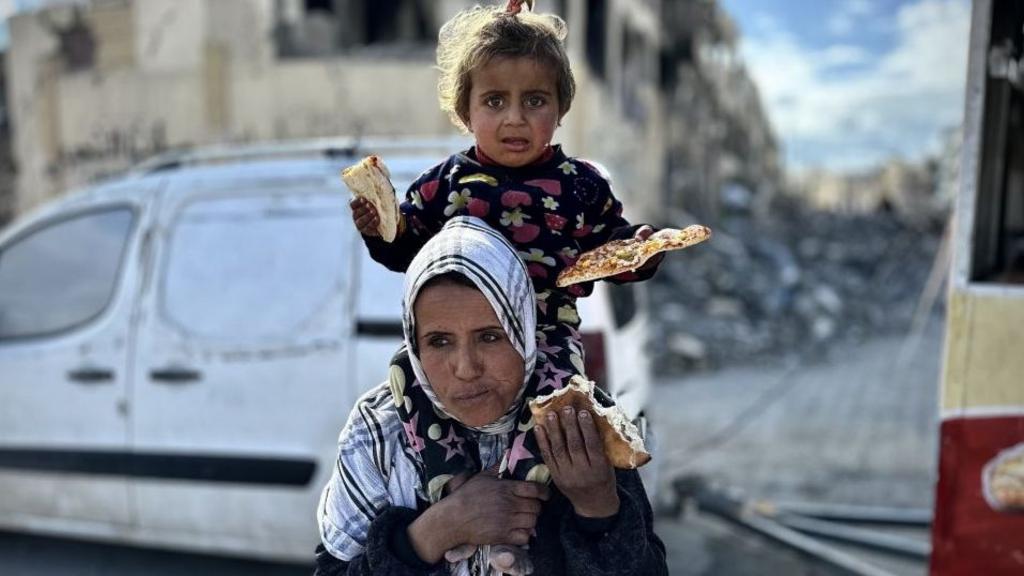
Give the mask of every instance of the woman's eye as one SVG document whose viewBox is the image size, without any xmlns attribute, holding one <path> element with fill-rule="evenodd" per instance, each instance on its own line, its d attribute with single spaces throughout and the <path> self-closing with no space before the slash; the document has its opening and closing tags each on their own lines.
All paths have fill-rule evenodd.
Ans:
<svg viewBox="0 0 1024 576">
<path fill-rule="evenodd" d="M 486 343 L 492 343 L 499 342 L 503 340 L 503 335 L 496 332 L 484 332 L 481 337 L 482 341 Z"/>
<path fill-rule="evenodd" d="M 503 104 L 503 99 L 498 96 L 491 96 L 485 99 L 485 105 L 491 108 L 500 108 Z"/>
<path fill-rule="evenodd" d="M 446 346 L 450 344 L 450 340 L 446 337 L 436 336 L 428 339 L 428 345 L 433 348 L 441 348 Z"/>
</svg>

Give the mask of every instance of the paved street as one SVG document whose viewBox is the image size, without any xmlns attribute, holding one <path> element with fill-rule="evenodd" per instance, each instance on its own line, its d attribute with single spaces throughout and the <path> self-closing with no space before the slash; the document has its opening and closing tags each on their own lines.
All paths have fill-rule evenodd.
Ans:
<svg viewBox="0 0 1024 576">
<path fill-rule="evenodd" d="M 744 368 L 660 382 L 652 409 L 662 446 L 662 479 L 677 474 L 703 474 L 741 488 L 756 497 L 873 505 L 931 507 L 937 457 L 938 389 L 941 348 L 941 328 L 938 323 L 931 325 L 914 354 L 901 363 L 902 337 L 883 338 L 852 349 L 829 364 L 785 368 Z"/>
<path fill-rule="evenodd" d="M 655 390 L 653 413 L 660 440 L 662 485 L 681 475 L 698 474 L 728 486 L 741 489 L 750 498 L 791 501 L 931 508 L 934 489 L 938 431 L 937 402 L 942 335 L 941 322 L 931 323 L 917 346 L 909 349 L 901 336 L 883 338 L 843 351 L 830 361 L 808 366 L 733 369 L 661 382 Z M 705 521 L 662 521 L 657 528 L 670 547 L 671 573 L 685 576 L 783 573 L 810 574 L 808 567 L 779 572 L 743 568 L 742 562 L 722 563 L 722 559 L 737 552 L 758 554 L 742 532 L 716 533 L 714 526 Z M 897 563 L 889 568 L 900 574 L 924 573 L 923 568 L 906 569 L 907 563 Z M 760 557 L 779 562 L 775 551 L 768 549 Z M 731 546 L 722 546 L 722 534 L 731 537 Z M 702 564 L 693 559 L 702 555 L 709 559 Z"/>
<path fill-rule="evenodd" d="M 312 567 L 273 563 L 240 560 L 213 556 L 184 554 L 171 552 L 11 533 L 0 531 L 0 573 L 4 576 L 254 576 L 300 576 L 312 574 Z"/>
</svg>

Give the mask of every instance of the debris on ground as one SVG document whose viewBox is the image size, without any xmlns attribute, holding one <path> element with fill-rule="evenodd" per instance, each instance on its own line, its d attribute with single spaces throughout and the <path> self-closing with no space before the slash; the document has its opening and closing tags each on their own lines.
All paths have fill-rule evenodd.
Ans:
<svg viewBox="0 0 1024 576">
<path fill-rule="evenodd" d="M 744 214 L 724 218 L 710 241 L 667 257 L 650 287 L 652 302 L 657 303 L 653 343 L 656 372 L 666 374 L 769 361 L 805 361 L 826 356 L 841 344 L 908 329 L 941 241 L 941 231 L 913 226 L 890 213 L 846 214 L 813 211 L 791 200 L 778 207 L 771 218 L 756 220 Z"/>
</svg>

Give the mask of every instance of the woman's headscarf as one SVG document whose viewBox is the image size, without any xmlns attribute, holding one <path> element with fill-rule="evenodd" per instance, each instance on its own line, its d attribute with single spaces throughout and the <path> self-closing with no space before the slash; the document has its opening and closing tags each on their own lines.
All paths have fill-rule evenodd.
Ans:
<svg viewBox="0 0 1024 576">
<path fill-rule="evenodd" d="M 511 244 L 498 232 L 476 217 L 462 216 L 450 220 L 419 252 L 407 269 L 403 302 L 403 324 L 406 346 L 410 352 L 410 361 L 416 377 L 434 406 L 448 417 L 452 417 L 437 397 L 421 365 L 416 344 L 415 320 L 413 306 L 421 288 L 433 278 L 453 272 L 468 278 L 486 297 L 513 346 L 523 359 L 525 367 L 523 387 L 511 409 L 497 421 L 476 429 L 484 433 L 508 432 L 514 425 L 515 409 L 532 374 L 536 360 L 536 336 L 535 295 L 526 267 Z"/>
<path fill-rule="evenodd" d="M 447 481 L 461 472 L 481 470 L 476 448 L 481 435 L 497 435 L 503 450 L 501 476 L 545 482 L 549 479 L 548 470 L 542 463 L 532 430 L 533 421 L 526 403 L 537 395 L 537 380 L 534 376 L 537 348 L 536 341 L 535 294 L 525 265 L 512 245 L 498 232 L 476 217 L 461 216 L 451 219 L 419 252 L 406 271 L 403 318 L 406 349 L 396 356 L 390 379 L 393 397 L 406 433 L 406 447 L 420 461 L 423 487 L 431 502 L 437 502 Z M 452 272 L 465 276 L 480 290 L 492 307 L 510 342 L 524 360 L 524 385 L 506 413 L 495 422 L 474 428 L 465 427 L 449 413 L 433 389 L 421 365 L 417 349 L 413 306 L 422 287 L 433 278 Z"/>
</svg>

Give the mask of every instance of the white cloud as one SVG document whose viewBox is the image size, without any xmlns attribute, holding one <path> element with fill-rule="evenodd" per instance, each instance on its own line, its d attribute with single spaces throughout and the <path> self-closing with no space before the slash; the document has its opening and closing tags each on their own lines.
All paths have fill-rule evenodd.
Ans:
<svg viewBox="0 0 1024 576">
<path fill-rule="evenodd" d="M 783 30 L 748 37 L 743 40 L 742 53 L 759 86 L 775 128 L 786 146 L 791 166 L 799 168 L 817 164 L 839 169 L 865 167 L 894 154 L 912 158 L 921 155 L 939 130 L 960 121 L 966 69 L 970 13 L 968 0 L 919 0 L 900 9 L 895 18 L 896 39 L 891 50 L 872 61 L 862 48 L 847 44 L 835 45 L 824 50 L 808 50 Z"/>
<path fill-rule="evenodd" d="M 15 12 L 17 10 L 17 6 L 14 0 L 0 0 L 0 20 L 6 20 L 12 16 Z"/>
</svg>

